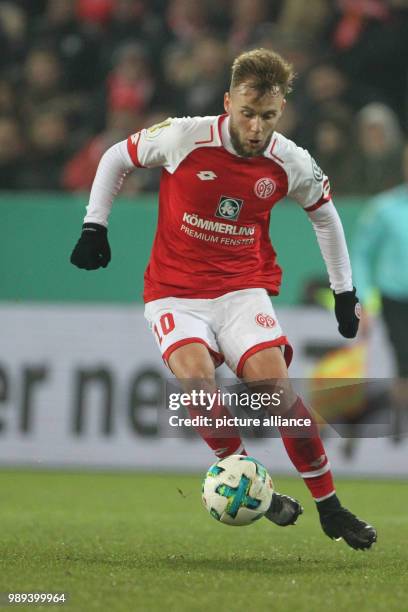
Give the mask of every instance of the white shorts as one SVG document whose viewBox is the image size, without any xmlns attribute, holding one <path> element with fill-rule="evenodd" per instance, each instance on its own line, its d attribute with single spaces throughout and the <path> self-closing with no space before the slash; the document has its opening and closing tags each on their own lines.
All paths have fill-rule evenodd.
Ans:
<svg viewBox="0 0 408 612">
<path fill-rule="evenodd" d="M 280 326 L 270 299 L 265 289 L 257 288 L 234 291 L 212 299 L 190 299 L 169 297 L 148 302 L 145 307 L 145 315 L 161 352 L 164 361 L 168 366 L 168 360 L 172 352 L 181 346 L 196 342 L 204 344 L 210 352 L 216 366 L 221 365 L 224 361 L 238 377 L 242 377 L 242 372 L 245 361 L 253 354 L 265 348 L 282 345 L 286 362 L 289 367 L 293 352 L 289 343 Z"/>
</svg>

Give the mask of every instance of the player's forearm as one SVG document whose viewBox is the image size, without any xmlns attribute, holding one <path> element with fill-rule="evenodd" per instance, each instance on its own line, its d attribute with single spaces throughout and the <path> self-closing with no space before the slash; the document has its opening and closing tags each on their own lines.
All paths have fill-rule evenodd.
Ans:
<svg viewBox="0 0 408 612">
<path fill-rule="evenodd" d="M 309 214 L 318 242 L 328 272 L 331 288 L 337 293 L 353 290 L 351 266 L 343 228 L 341 220 L 331 200 L 323 206 Z"/>
<path fill-rule="evenodd" d="M 134 167 L 127 151 L 127 145 L 125 140 L 114 145 L 107 150 L 100 160 L 90 194 L 89 202 L 84 222 L 89 223 L 96 223 L 106 227 L 108 224 L 108 219 L 115 196 L 119 193 L 125 177 Z"/>
</svg>

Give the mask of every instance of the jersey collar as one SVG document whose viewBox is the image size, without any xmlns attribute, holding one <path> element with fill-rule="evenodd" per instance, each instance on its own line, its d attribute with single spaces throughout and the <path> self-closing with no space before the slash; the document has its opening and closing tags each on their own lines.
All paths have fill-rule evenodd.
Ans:
<svg viewBox="0 0 408 612">
<path fill-rule="evenodd" d="M 239 157 L 239 154 L 235 150 L 232 144 L 229 130 L 229 126 L 230 118 L 228 114 L 222 114 L 219 119 L 219 133 L 221 142 L 224 148 L 230 153 Z"/>
</svg>

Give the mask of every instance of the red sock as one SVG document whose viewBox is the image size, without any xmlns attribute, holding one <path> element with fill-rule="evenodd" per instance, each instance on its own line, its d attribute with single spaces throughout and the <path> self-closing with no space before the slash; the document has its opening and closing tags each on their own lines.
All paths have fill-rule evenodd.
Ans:
<svg viewBox="0 0 408 612">
<path fill-rule="evenodd" d="M 288 413 L 283 416 L 286 418 L 309 418 L 312 422 L 310 426 L 299 428 L 282 426 L 279 428 L 283 442 L 289 457 L 297 470 L 303 478 L 306 485 L 316 501 L 321 501 L 329 497 L 335 493 L 334 484 L 329 462 L 321 439 L 319 435 L 318 428 L 311 414 L 304 405 L 300 397 L 297 400 Z"/>
<path fill-rule="evenodd" d="M 246 451 L 239 432 L 236 427 L 226 426 L 216 428 L 214 424 L 213 427 L 205 426 L 198 426 L 194 428 L 201 437 L 214 452 L 217 457 L 221 459 L 234 454 L 247 455 Z M 216 402 L 211 410 L 207 410 L 203 407 L 198 407 L 188 406 L 187 408 L 192 418 L 196 416 L 203 415 L 208 416 L 214 423 L 216 418 L 221 418 L 226 417 L 231 419 L 232 415 L 226 407 L 221 403 Z"/>
</svg>

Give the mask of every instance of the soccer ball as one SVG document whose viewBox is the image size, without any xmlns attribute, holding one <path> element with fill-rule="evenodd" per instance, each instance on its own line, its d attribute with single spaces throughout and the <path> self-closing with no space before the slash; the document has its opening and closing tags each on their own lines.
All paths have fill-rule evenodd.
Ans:
<svg viewBox="0 0 408 612">
<path fill-rule="evenodd" d="M 262 517 L 269 508 L 272 499 L 273 489 L 272 480 L 265 467 L 254 458 L 242 455 L 232 455 L 219 461 L 210 467 L 203 482 L 202 493 L 202 498 L 205 506 L 211 515 L 217 520 L 223 523 L 234 526 L 242 526 L 251 524 Z"/>
</svg>

